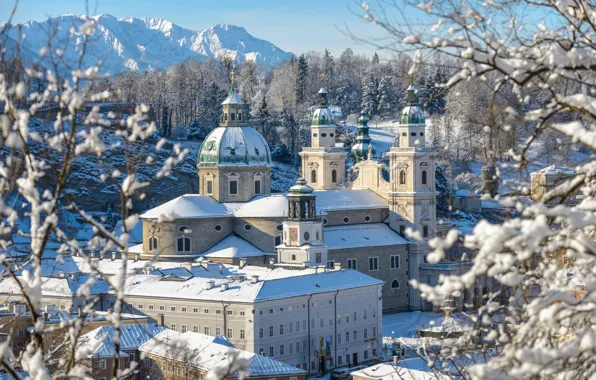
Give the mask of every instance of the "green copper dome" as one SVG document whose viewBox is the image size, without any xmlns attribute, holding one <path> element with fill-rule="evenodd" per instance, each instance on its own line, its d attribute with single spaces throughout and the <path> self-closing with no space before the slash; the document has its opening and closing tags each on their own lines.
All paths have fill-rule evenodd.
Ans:
<svg viewBox="0 0 596 380">
<path fill-rule="evenodd" d="M 320 94 L 321 98 L 320 106 L 314 111 L 312 119 L 312 124 L 317 126 L 322 125 L 335 125 L 335 116 L 331 110 L 328 106 L 327 94 L 328 94 L 327 90 L 323 86 L 318 93 Z"/>
<path fill-rule="evenodd" d="M 369 119 L 365 111 L 363 110 L 359 119 L 358 120 L 358 135 L 356 138 L 356 143 L 352 146 L 351 153 L 355 160 L 359 161 L 367 158 L 369 147 L 371 147 L 373 156 L 376 152 L 374 147 L 371 143 L 371 139 L 369 135 L 369 128 L 367 124 Z"/>
<path fill-rule="evenodd" d="M 270 150 L 266 141 L 260 133 L 253 128 L 249 127 L 217 127 L 207 137 L 203 143 L 199 152 L 197 166 L 271 166 L 272 162 Z"/>
<path fill-rule="evenodd" d="M 407 105 L 402 111 L 399 117 L 399 124 L 425 124 L 425 120 L 424 113 L 419 104 L 419 100 L 417 94 L 418 90 L 413 84 L 408 87 L 407 92 Z"/>
<path fill-rule="evenodd" d="M 305 179 L 301 177 L 297 180 L 295 185 L 290 188 L 289 191 L 292 194 L 310 194 L 312 193 L 314 189 L 308 185 Z"/>
</svg>

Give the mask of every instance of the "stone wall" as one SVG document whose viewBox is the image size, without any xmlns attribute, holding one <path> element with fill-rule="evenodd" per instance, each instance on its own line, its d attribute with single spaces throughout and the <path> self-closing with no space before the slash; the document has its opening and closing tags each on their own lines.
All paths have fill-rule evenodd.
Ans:
<svg viewBox="0 0 596 380">
<path fill-rule="evenodd" d="M 275 252 L 275 237 L 279 236 L 281 239 L 282 231 L 278 226 L 282 226 L 283 218 L 234 218 L 234 231 L 237 235 L 246 240 L 264 252 L 273 253 Z"/>
<path fill-rule="evenodd" d="M 322 215 L 321 217 L 325 226 L 350 225 L 356 224 L 377 223 L 383 222 L 389 216 L 389 209 L 388 208 L 354 210 L 348 210 L 328 211 L 326 215 Z M 348 218 L 348 222 L 344 222 L 344 218 Z M 370 220 L 365 219 L 369 215 Z"/>
<path fill-rule="evenodd" d="M 199 194 L 212 196 L 216 200 L 220 202 L 245 202 L 250 200 L 256 195 L 255 192 L 255 174 L 262 174 L 258 178 L 261 182 L 261 194 L 271 194 L 271 175 L 269 167 L 239 167 L 200 167 L 198 172 L 199 180 Z M 238 194 L 234 195 L 229 193 L 229 180 L 231 175 L 237 175 L 238 187 Z M 207 186 L 207 181 L 213 181 L 213 193 L 208 195 Z"/>
</svg>

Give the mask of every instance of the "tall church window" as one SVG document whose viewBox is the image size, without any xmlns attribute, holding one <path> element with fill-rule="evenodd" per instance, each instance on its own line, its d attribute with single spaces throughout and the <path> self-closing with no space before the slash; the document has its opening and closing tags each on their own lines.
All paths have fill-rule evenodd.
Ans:
<svg viewBox="0 0 596 380">
<path fill-rule="evenodd" d="M 231 117 L 231 121 L 235 121 L 235 117 L 236 115 L 233 111 L 230 115 Z"/>
<path fill-rule="evenodd" d="M 313 169 L 311 172 L 311 181 L 312 183 L 316 183 L 317 181 L 317 175 L 316 170 Z"/>
<path fill-rule="evenodd" d="M 152 236 L 149 238 L 149 250 L 152 251 L 157 249 L 158 247 L 158 242 L 156 237 Z"/>
<path fill-rule="evenodd" d="M 242 112 L 238 112 L 238 120 L 241 121 L 242 121 Z"/>
<path fill-rule="evenodd" d="M 238 193 L 238 181 L 236 180 L 230 180 L 229 183 L 229 194 L 232 195 L 237 195 Z"/>
<path fill-rule="evenodd" d="M 392 281 L 391 286 L 392 289 L 399 289 L 399 281 L 395 279 L 395 280 Z"/>
<path fill-rule="evenodd" d="M 318 252 L 316 253 L 315 262 L 318 264 L 322 263 L 322 256 L 320 252 Z"/>
<path fill-rule="evenodd" d="M 337 182 L 337 172 L 334 168 L 334 170 L 332 170 L 332 182 L 335 183 Z"/>
<path fill-rule="evenodd" d="M 403 169 L 401 172 L 400 170 L 400 184 L 406 184 L 406 173 Z"/>
<path fill-rule="evenodd" d="M 207 195 L 212 195 L 213 193 L 213 181 L 207 181 L 207 191 L 206 189 Z"/>
<path fill-rule="evenodd" d="M 177 238 L 177 251 L 180 252 L 190 252 L 191 250 L 191 238 L 185 235 L 182 235 Z M 186 234 L 190 232 L 190 230 L 185 226 L 181 226 L 183 227 L 179 227 L 179 232 Z"/>
<path fill-rule="evenodd" d="M 228 114 L 226 113 L 224 113 L 224 121 L 227 121 L 228 119 Z"/>
<path fill-rule="evenodd" d="M 255 180 L 254 185 L 254 190 L 255 194 L 261 194 L 261 181 L 259 180 Z"/>
<path fill-rule="evenodd" d="M 423 225 L 423 237 L 428 237 L 429 233 L 428 225 Z"/>
<path fill-rule="evenodd" d="M 427 172 L 428 171 L 424 170 L 422 172 L 422 184 L 425 185 L 427 184 Z"/>
</svg>

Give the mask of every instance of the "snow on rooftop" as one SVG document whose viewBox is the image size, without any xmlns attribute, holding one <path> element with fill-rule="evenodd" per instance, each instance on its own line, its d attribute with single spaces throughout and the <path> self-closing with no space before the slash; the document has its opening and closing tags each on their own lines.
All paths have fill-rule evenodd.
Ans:
<svg viewBox="0 0 596 380">
<path fill-rule="evenodd" d="M 87 357 L 98 358 L 113 357 L 115 353 L 114 339 L 115 329 L 113 325 L 105 325 L 95 329 L 84 335 L 80 338 L 81 346 L 78 348 L 87 352 Z M 145 323 L 141 324 L 136 324 L 123 324 L 121 328 L 120 339 L 120 355 L 129 355 L 122 351 L 130 351 L 138 349 L 144 343 L 164 331 L 166 327 L 154 324 Z"/>
<path fill-rule="evenodd" d="M 270 196 L 256 198 L 245 204 L 237 210 L 234 214 L 237 217 L 261 217 L 265 218 L 270 217 L 288 217 L 288 202 L 285 194 L 275 194 Z"/>
<path fill-rule="evenodd" d="M 41 286 L 42 296 L 47 297 L 72 297 L 77 294 L 80 287 L 85 285 L 89 280 L 91 285 L 90 294 L 101 294 L 107 292 L 108 288 L 108 284 L 104 281 L 99 279 L 90 279 L 90 276 L 86 275 L 82 275 L 80 276 L 74 276 L 74 278 L 66 277 L 43 277 L 41 281 Z M 0 283 L 0 294 L 5 294 L 18 295 L 22 294 L 21 290 L 14 278 L 6 277 Z"/>
<path fill-rule="evenodd" d="M 205 252 L 202 256 L 209 258 L 231 258 L 252 257 L 265 255 L 266 253 L 262 251 L 247 241 L 234 234 L 231 234 L 222 240 L 214 246 Z"/>
<path fill-rule="evenodd" d="M 439 373 L 434 373 L 423 360 L 419 358 L 402 360 L 401 360 L 397 366 L 390 362 L 384 363 L 380 363 L 370 367 L 350 373 L 352 377 L 356 376 L 360 378 L 375 380 L 416 380 L 439 379 L 446 379 L 450 378 Z"/>
<path fill-rule="evenodd" d="M 207 371 L 215 370 L 223 367 L 228 368 L 232 361 L 242 358 L 250 360 L 249 369 L 250 377 L 263 377 L 268 376 L 305 374 L 305 371 L 265 356 L 237 349 L 222 336 L 214 337 L 198 333 L 190 332 L 183 333 L 170 330 L 165 330 L 142 345 L 138 350 L 147 354 L 159 356 L 176 360 L 181 360 L 175 356 L 180 352 L 197 352 L 197 355 L 184 355 L 184 362 Z"/>
<path fill-rule="evenodd" d="M 375 223 L 371 224 L 362 224 L 328 227 L 324 229 L 324 241 L 326 246 L 330 249 L 337 249 L 367 247 L 395 245 L 409 244 L 409 241 L 404 238 L 383 223 Z"/>
<path fill-rule="evenodd" d="M 204 196 L 188 194 L 174 199 L 157 207 L 147 211 L 141 215 L 141 219 L 153 219 L 166 220 L 196 218 L 207 218 L 231 216 L 236 204 L 232 203 L 220 203 L 209 196 Z"/>
<path fill-rule="evenodd" d="M 221 103 L 222 105 L 229 104 L 240 104 L 240 105 L 244 104 L 243 100 L 241 98 L 234 89 L 232 89 L 226 99 Z"/>
<path fill-rule="evenodd" d="M 572 175 L 576 174 L 575 170 L 572 169 L 567 167 L 562 167 L 554 165 L 549 166 L 531 173 L 531 175 L 539 174 L 554 175 Z"/>
</svg>

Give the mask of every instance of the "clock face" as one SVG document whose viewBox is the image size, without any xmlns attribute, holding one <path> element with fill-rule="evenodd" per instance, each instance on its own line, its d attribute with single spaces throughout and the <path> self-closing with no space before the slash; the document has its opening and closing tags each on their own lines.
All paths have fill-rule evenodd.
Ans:
<svg viewBox="0 0 596 380">
<path fill-rule="evenodd" d="M 290 241 L 294 241 L 294 242 L 298 240 L 298 229 L 296 228 L 290 228 L 289 235 L 290 233 Z"/>
</svg>

